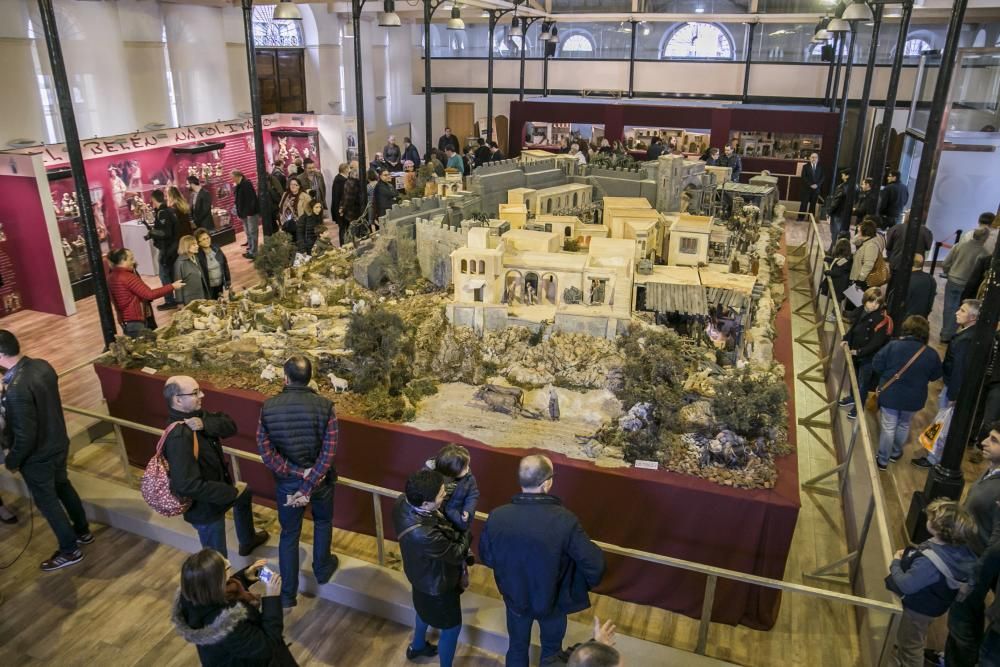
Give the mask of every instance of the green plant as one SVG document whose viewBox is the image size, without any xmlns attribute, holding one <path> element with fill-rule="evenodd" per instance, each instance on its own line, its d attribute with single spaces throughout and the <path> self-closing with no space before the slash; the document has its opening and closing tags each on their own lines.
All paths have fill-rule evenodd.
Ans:
<svg viewBox="0 0 1000 667">
<path fill-rule="evenodd" d="M 372 307 L 365 311 L 352 313 L 344 343 L 354 354 L 354 372 L 352 389 L 359 393 L 366 393 L 378 389 L 397 394 L 408 381 L 412 366 L 412 350 L 402 318 L 381 307 Z"/>
<path fill-rule="evenodd" d="M 563 250 L 569 252 L 575 252 L 579 251 L 580 247 L 579 240 L 574 238 L 565 238 L 563 246 Z"/>
<path fill-rule="evenodd" d="M 716 393 L 712 401 L 713 411 L 718 421 L 743 437 L 754 437 L 765 434 L 771 429 L 785 426 L 786 419 L 787 389 L 780 375 L 772 371 L 755 369 L 748 366 L 740 369 L 728 370 L 716 385 Z"/>
<path fill-rule="evenodd" d="M 286 270 L 292 267 L 296 253 L 296 247 L 294 241 L 290 235 L 282 231 L 278 231 L 266 237 L 254 260 L 254 267 L 261 279 L 273 288 L 280 298 L 283 297 Z"/>
</svg>

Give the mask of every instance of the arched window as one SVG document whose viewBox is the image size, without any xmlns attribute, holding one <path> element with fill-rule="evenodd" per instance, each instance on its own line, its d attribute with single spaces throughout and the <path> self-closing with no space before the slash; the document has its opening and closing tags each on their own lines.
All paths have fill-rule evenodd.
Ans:
<svg viewBox="0 0 1000 667">
<path fill-rule="evenodd" d="M 486 273 L 486 269 L 485 262 L 484 260 L 479 260 L 478 264 L 479 270 L 479 274 L 484 274 Z"/>
<path fill-rule="evenodd" d="M 986 45 L 987 34 L 985 29 L 979 29 L 974 38 L 972 45 L 973 48 L 985 47 Z"/>
<path fill-rule="evenodd" d="M 734 59 L 734 51 L 732 39 L 722 27 L 714 23 L 688 22 L 680 24 L 667 34 L 661 53 L 661 57 L 667 59 L 683 59 L 687 58 L 706 59 Z"/>
<path fill-rule="evenodd" d="M 461 273 L 464 274 L 468 272 L 468 263 L 466 259 L 462 259 L 461 262 Z"/>
<path fill-rule="evenodd" d="M 931 44 L 919 37 L 908 38 L 905 43 L 904 48 L 904 57 L 908 57 L 919 58 L 924 51 L 932 50 Z"/>
<path fill-rule="evenodd" d="M 303 47 L 303 39 L 301 21 L 273 20 L 274 5 L 255 5 L 253 9 L 252 21 L 255 47 Z"/>
<path fill-rule="evenodd" d="M 594 54 L 595 48 L 594 39 L 584 32 L 573 32 L 563 38 L 560 43 L 559 48 L 559 55 L 583 57 Z"/>
</svg>

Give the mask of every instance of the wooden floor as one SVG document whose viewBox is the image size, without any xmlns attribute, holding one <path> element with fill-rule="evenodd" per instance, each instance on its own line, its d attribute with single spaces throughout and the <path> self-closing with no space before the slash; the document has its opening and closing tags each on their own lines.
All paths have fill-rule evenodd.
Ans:
<svg viewBox="0 0 1000 667">
<path fill-rule="evenodd" d="M 95 544 L 85 547 L 85 562 L 55 573 L 41 573 L 37 564 L 52 554 L 53 542 L 46 528 L 36 516 L 35 533 L 28 551 L 0 576 L 0 664 L 12 667 L 140 666 L 177 667 L 199 665 L 195 649 L 175 634 L 170 618 L 180 567 L 186 553 L 113 528 L 97 527 Z M 285 616 L 285 637 L 300 665 L 352 667 L 401 667 L 409 664 L 403 652 L 412 632 L 410 628 L 319 599 L 300 596 L 299 605 Z M 28 525 L 0 526 L 0 559 L 5 564 L 12 560 L 26 543 Z M 455 665 L 462 667 L 500 667 L 503 658 L 461 645 Z M 28 512 L 26 500 L 7 498 L 12 509 L 26 519 Z"/>
<path fill-rule="evenodd" d="M 712 624 L 707 654 L 742 665 L 808 665 L 812 667 L 853 667 L 861 664 L 852 612 L 845 607 L 786 593 L 775 629 L 765 632 Z M 48 358 L 59 371 L 98 355 L 103 347 L 93 298 L 78 303 L 80 312 L 70 319 L 24 312 L 5 318 L 0 325 L 16 332 L 27 354 Z M 841 507 L 837 498 L 802 492 L 802 506 L 784 579 L 816 586 L 801 575 L 846 555 Z M 22 603 L 63 614 L 50 622 L 59 635 L 92 622 L 96 614 L 88 597 L 102 586 L 86 586 L 86 581 L 77 582 L 71 592 L 49 592 L 47 582 L 56 580 L 37 574 L 37 559 L 54 549 L 54 540 L 43 525 L 37 533 L 30 567 L 22 572 L 23 581 L 11 582 L 10 571 L 0 575 L 0 592 L 19 587 Z M 697 640 L 697 621 L 652 607 L 645 607 L 595 595 L 593 608 L 574 617 L 586 621 L 594 615 L 615 620 L 621 633 L 692 651 Z M 335 616 L 363 629 L 356 639 L 316 647 L 317 664 L 365 665 L 394 664 L 390 651 L 365 632 L 372 626 L 387 625 L 378 619 L 352 620 L 351 612 L 328 605 Z M 902 517 L 912 491 L 921 486 L 927 473 L 904 463 L 896 464 L 882 477 L 898 547 L 903 544 Z M 172 588 L 180 554 L 145 542 L 126 545 L 130 537 L 107 529 L 107 542 L 122 540 L 120 552 L 133 554 L 116 560 L 116 578 L 131 575 L 127 562 L 135 559 L 147 571 L 153 554 L 170 559 L 169 576 L 158 580 L 160 588 Z M 800 428 L 798 432 L 799 479 L 806 479 L 835 466 L 829 443 Z M 120 628 L 87 644 L 88 656 L 97 658 L 101 648 L 128 655 L 128 664 L 143 664 L 145 656 L 136 654 L 148 645 L 145 628 L 134 636 Z M 65 403 L 101 410 L 100 389 L 92 369 L 76 371 L 60 381 Z M 93 445 L 77 452 L 72 464 L 111 478 L 124 479 L 112 447 Z M 288 636 L 309 646 L 325 640 L 325 624 L 310 616 L 302 617 L 308 606 L 299 606 L 291 620 L 297 634 Z M 335 531 L 335 550 L 375 562 L 375 543 L 371 537 Z M 238 242 L 226 248 L 237 287 L 253 284 L 257 279 Z M 39 636 L 28 615 L 19 616 L 19 627 L 8 628 L 9 619 L 0 614 L 1 637 Z M 490 571 L 476 565 L 472 570 L 473 591 L 498 597 Z M 799 382 L 794 390 L 799 415 L 819 408 L 820 399 Z M 127 586 L 107 586 L 119 600 L 105 598 L 107 591 L 100 591 L 97 610 L 130 604 Z M 170 630 L 165 624 L 152 623 L 165 654 L 183 658 L 183 646 L 167 648 Z M 799 371 L 816 359 L 808 350 L 796 344 L 793 361 Z M 75 664 L 73 651 L 45 646 L 59 652 L 50 664 Z M 793 317 L 793 336 L 810 325 L 803 317 Z M 274 514 L 258 507 L 260 521 L 274 524 Z M 389 566 L 399 567 L 397 551 L 389 545 Z M 934 413 L 925 411 L 915 423 L 915 430 Z M 464 664 L 494 664 L 491 657 Z M 96 570 L 88 576 L 107 579 L 107 574 Z M 799 231 L 789 228 L 789 246 Z M 393 637 L 402 637 L 406 630 L 397 627 Z M 76 607 L 83 620 L 69 617 Z M 821 584 L 834 590 L 849 592 L 832 584 Z M 366 659 L 354 662 L 352 650 Z M 6 538 L 0 554 L 10 547 Z M 170 312 L 157 315 L 164 322 Z M 95 567 L 93 558 L 83 568 Z M 936 332 L 941 315 L 931 329 Z M 1 665 L 7 654 L 0 652 Z"/>
</svg>

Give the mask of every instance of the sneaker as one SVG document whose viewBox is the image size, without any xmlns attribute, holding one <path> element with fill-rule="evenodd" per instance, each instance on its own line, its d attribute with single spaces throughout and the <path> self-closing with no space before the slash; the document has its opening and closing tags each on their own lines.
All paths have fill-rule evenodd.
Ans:
<svg viewBox="0 0 1000 667">
<path fill-rule="evenodd" d="M 887 463 L 883 463 L 879 461 L 878 460 L 876 456 L 876 464 L 879 470 L 882 471 L 886 471 L 889 467 Z"/>
<path fill-rule="evenodd" d="M 935 464 L 933 464 L 925 457 L 920 457 L 911 459 L 911 464 L 917 467 L 927 469 L 931 468 Z"/>
<path fill-rule="evenodd" d="M 329 557 L 329 567 L 328 571 L 323 573 L 315 572 L 316 579 L 318 584 L 325 584 L 329 582 L 333 575 L 337 570 L 339 566 L 339 559 L 336 555 L 331 553 Z"/>
<path fill-rule="evenodd" d="M 90 532 L 88 532 L 77 536 L 77 545 L 87 545 L 92 544 L 95 540 L 95 536 Z"/>
<path fill-rule="evenodd" d="M 41 563 L 40 568 L 42 571 L 49 572 L 53 571 L 77 564 L 84 559 L 84 554 L 78 548 L 72 552 L 64 553 L 56 551 L 51 558 Z"/>
<path fill-rule="evenodd" d="M 406 658 L 410 661 L 414 661 L 420 657 L 435 657 L 438 653 L 437 645 L 425 641 L 425 644 L 423 648 L 419 650 L 412 649 L 412 646 L 408 645 L 406 651 Z"/>
<path fill-rule="evenodd" d="M 556 654 L 543 659 L 539 662 L 540 666 L 555 665 L 567 664 L 571 653 L 570 651 L 563 649 Z"/>
<path fill-rule="evenodd" d="M 239 555 L 244 557 L 248 556 L 258 547 L 266 543 L 268 540 L 269 534 L 265 531 L 257 531 L 252 541 L 249 545 L 240 545 L 239 550 Z"/>
<path fill-rule="evenodd" d="M 159 311 L 165 311 L 172 310 L 178 308 L 178 303 L 165 303 L 155 307 Z"/>
<path fill-rule="evenodd" d="M 843 398 L 838 401 L 838 405 L 842 407 L 846 407 L 854 405 L 854 400 L 853 396 L 849 395 L 847 397 Z"/>
<path fill-rule="evenodd" d="M 848 420 L 856 420 L 857 416 L 857 412 L 856 408 L 852 408 L 847 415 Z"/>
<path fill-rule="evenodd" d="M 890 456 L 890 463 L 893 463 L 897 462 L 902 459 L 903 454 L 898 454 L 900 455 L 896 455 Z"/>
</svg>

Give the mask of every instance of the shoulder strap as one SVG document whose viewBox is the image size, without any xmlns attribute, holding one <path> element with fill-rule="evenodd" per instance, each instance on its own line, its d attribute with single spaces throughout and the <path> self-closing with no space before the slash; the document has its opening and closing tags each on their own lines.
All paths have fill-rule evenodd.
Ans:
<svg viewBox="0 0 1000 667">
<path fill-rule="evenodd" d="M 157 444 L 156 453 L 157 456 L 162 455 L 162 450 L 166 440 L 171 431 L 177 426 L 183 423 L 182 421 L 175 421 L 168 425 L 166 429 L 163 432 Z M 199 446 L 197 432 L 192 431 L 193 439 L 193 453 L 196 460 L 199 455 Z"/>
<path fill-rule="evenodd" d="M 949 588 L 957 590 L 963 585 L 953 575 L 950 569 L 939 556 L 932 549 L 928 548 L 920 551 L 934 566 L 943 576 Z"/>
<path fill-rule="evenodd" d="M 918 350 L 906 363 L 901 369 L 894 374 L 887 383 L 879 387 L 876 393 L 880 393 L 884 391 L 902 376 L 911 366 L 927 347 L 927 344 L 921 346 Z"/>
<path fill-rule="evenodd" d="M 410 526 L 399 533 L 396 540 L 397 542 L 401 542 L 403 537 L 411 532 L 422 526 L 419 522 Z"/>
</svg>

